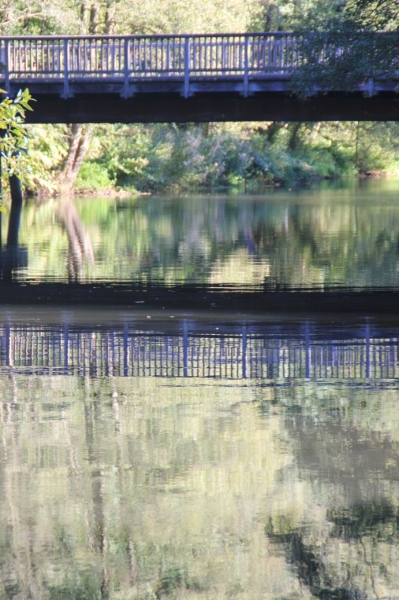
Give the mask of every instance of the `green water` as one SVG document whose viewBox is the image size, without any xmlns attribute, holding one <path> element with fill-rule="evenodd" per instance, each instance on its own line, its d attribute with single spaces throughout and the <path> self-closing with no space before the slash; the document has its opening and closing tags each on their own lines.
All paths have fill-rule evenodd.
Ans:
<svg viewBox="0 0 399 600">
<path fill-rule="evenodd" d="M 257 313 L 256 318 L 224 313 L 167 312 L 147 314 L 142 306 L 126 309 L 63 306 L 19 309 L 2 305 L 0 315 L 0 599 L 81 600 L 222 600 L 345 599 L 399 598 L 399 321 L 395 316 L 358 318 L 351 316 L 312 318 Z M 336 286 L 396 288 L 399 233 L 398 182 L 381 181 L 347 188 L 310 190 L 244 197 L 141 198 L 121 201 L 90 199 L 59 207 L 55 202 L 25 208 L 19 242 L 28 249 L 28 265 L 12 274 L 16 279 L 38 281 L 155 281 L 169 285 L 179 281 L 224 285 L 240 289 Z M 4 242 L 8 218 L 2 223 Z"/>
<path fill-rule="evenodd" d="M 75 309 L 67 311 L 10 310 L 2 309 L 0 333 L 0 598 L 161 598 L 208 599 L 231 598 L 396 598 L 399 594 L 399 402 L 399 325 L 386 322 L 285 322 L 270 318 L 263 322 L 227 320 L 222 314 L 207 320 L 177 316 L 171 325 L 156 318 L 149 323 L 133 311 L 118 316 L 105 310 Z"/>
<path fill-rule="evenodd" d="M 70 201 L 62 199 L 39 204 L 30 203 L 24 209 L 19 239 L 20 245 L 27 248 L 27 266 L 14 275 L 20 280 L 46 281 L 119 282 L 149 282 L 167 286 L 183 283 L 228 287 L 236 290 L 294 288 L 319 288 L 339 286 L 362 288 L 398 288 L 399 208 L 399 181 L 386 180 L 368 181 L 362 180 L 303 190 L 268 192 L 262 195 L 228 196 L 148 197 L 122 200 L 93 198 Z M 6 241 L 8 214 L 3 217 L 2 236 Z"/>
</svg>

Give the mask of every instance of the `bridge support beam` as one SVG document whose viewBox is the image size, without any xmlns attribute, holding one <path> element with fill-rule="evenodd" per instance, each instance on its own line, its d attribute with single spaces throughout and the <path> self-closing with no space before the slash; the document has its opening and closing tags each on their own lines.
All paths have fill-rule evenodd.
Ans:
<svg viewBox="0 0 399 600">
<path fill-rule="evenodd" d="M 30 90 L 36 101 L 34 111 L 27 113 L 27 123 L 142 123 L 165 122 L 259 121 L 273 120 L 278 121 L 394 121 L 399 120 L 399 96 L 394 93 L 381 93 L 367 97 L 362 93 L 345 94 L 341 93 L 315 96 L 304 101 L 285 93 L 252 93 L 246 97 L 237 92 L 224 93 L 216 92 L 197 93 L 191 82 L 188 90 L 185 86 L 184 92 L 191 94 L 187 98 L 178 93 L 141 93 L 138 89 L 133 97 L 122 98 L 120 93 L 74 93 L 73 97 L 64 98 L 57 94 L 41 94 Z"/>
</svg>

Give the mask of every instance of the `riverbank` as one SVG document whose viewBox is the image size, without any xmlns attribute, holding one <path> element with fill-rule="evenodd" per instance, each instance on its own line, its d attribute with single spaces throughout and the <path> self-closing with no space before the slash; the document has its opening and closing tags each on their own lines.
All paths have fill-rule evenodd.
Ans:
<svg viewBox="0 0 399 600">
<path fill-rule="evenodd" d="M 280 189 L 298 189 L 314 185 L 325 182 L 338 182 L 342 181 L 376 179 L 389 179 L 396 180 L 398 177 L 398 172 L 386 171 L 369 171 L 351 175 L 331 177 L 333 176 L 316 177 L 305 179 L 282 181 L 276 181 L 272 183 L 265 183 L 245 182 L 240 185 L 236 185 L 212 187 L 200 187 L 189 189 L 180 189 L 176 186 L 171 190 L 166 190 L 165 193 L 186 194 L 227 194 L 258 193 L 267 192 Z M 106 188 L 95 189 L 85 188 L 78 188 L 73 191 L 74 197 L 87 198 L 103 197 L 108 198 L 122 199 L 137 196 L 136 197 L 157 195 L 158 192 L 140 192 L 134 189 Z"/>
<path fill-rule="evenodd" d="M 233 123 L 126 125 L 102 125 L 80 135 L 92 136 L 76 179 L 66 178 L 67 183 L 79 194 L 119 195 L 125 193 L 179 193 L 195 191 L 262 188 L 314 182 L 318 180 L 397 173 L 399 169 L 399 158 L 395 142 L 397 138 L 397 123 Z M 35 194 L 46 192 L 50 195 L 57 193 L 59 181 L 65 181 L 65 169 L 72 151 L 73 132 L 66 133 L 54 127 L 30 126 L 29 160 L 32 166 L 26 177 L 26 189 Z M 50 140 L 44 145 L 43 139 L 46 135 Z"/>
</svg>

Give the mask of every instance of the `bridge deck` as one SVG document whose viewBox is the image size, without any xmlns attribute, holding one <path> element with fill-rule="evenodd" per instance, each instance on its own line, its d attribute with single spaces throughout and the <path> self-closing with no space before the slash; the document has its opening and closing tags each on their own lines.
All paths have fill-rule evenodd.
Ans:
<svg viewBox="0 0 399 600">
<path fill-rule="evenodd" d="M 271 33 L 242 34 L 155 36 L 55 36 L 0 38 L 0 85 L 13 95 L 18 89 L 28 87 L 37 101 L 34 112 L 27 116 L 31 122 L 114 122 L 263 120 L 268 119 L 300 120 L 339 119 L 396 119 L 398 114 L 397 81 L 369 79 L 358 86 L 356 93 L 348 94 L 344 91 L 324 96 L 318 95 L 304 103 L 291 95 L 290 77 L 303 63 L 300 37 L 290 32 Z"/>
</svg>

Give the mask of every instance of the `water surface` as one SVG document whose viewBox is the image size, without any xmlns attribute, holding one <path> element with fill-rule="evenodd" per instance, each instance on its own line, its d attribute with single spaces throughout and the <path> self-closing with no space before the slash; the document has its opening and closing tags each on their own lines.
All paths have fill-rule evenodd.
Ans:
<svg viewBox="0 0 399 600">
<path fill-rule="evenodd" d="M 143 320 L 134 312 L 107 316 L 106 311 L 22 311 L 4 310 L 0 331 L 0 542 L 1 549 L 0 580 L 3 598 L 241 598 L 394 598 L 399 596 L 399 469 L 399 324 L 369 320 L 334 322 L 269 320 L 238 322 L 220 315 L 217 320 L 182 317 Z"/>
<path fill-rule="evenodd" d="M 211 310 L 147 308 L 144 294 L 147 283 L 170 289 L 179 284 L 246 292 L 337 289 L 393 291 L 397 290 L 399 229 L 398 182 L 387 181 L 254 196 L 136 198 L 129 200 L 91 199 L 30 204 L 24 209 L 18 243 L 6 248 L 7 217 L 2 220 L 2 290 L 36 293 L 35 304 L 18 310 L 12 302 L 0 304 L 0 598 L 22 600 L 159 600 L 284 599 L 365 600 L 371 598 L 399 598 L 399 320 L 396 315 L 306 314 L 271 313 L 259 304 L 257 313 Z M 92 306 L 87 295 L 85 308 L 64 302 L 55 308 L 40 304 L 43 285 L 58 282 L 96 289 L 137 282 L 144 293 L 133 307 Z"/>
<path fill-rule="evenodd" d="M 141 197 L 123 200 L 91 198 L 73 201 L 62 199 L 40 204 L 30 203 L 23 211 L 19 242 L 28 254 L 20 270 L 14 270 L 13 277 L 20 281 L 47 282 L 116 282 L 161 285 L 191 284 L 235 291 L 254 290 L 349 288 L 356 289 L 398 289 L 399 207 L 399 181 L 379 180 L 340 183 L 328 187 L 293 191 L 277 191 L 256 195 L 234 195 L 171 197 Z M 7 214 L 3 220 L 3 238 L 5 242 L 8 222 Z"/>
</svg>

